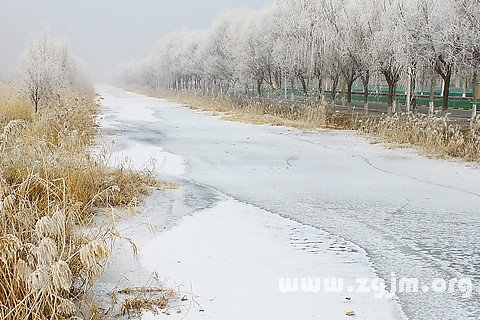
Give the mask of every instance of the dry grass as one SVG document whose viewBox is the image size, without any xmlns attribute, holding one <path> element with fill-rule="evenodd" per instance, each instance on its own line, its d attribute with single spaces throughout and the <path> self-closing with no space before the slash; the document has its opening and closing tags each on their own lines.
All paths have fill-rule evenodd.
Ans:
<svg viewBox="0 0 480 320">
<path fill-rule="evenodd" d="M 351 129 L 356 127 L 356 122 L 360 119 L 356 113 L 342 113 L 337 111 L 333 111 L 329 106 L 319 104 L 317 105 L 299 106 L 288 103 L 262 102 L 252 99 L 237 100 L 226 96 L 222 97 L 213 97 L 193 92 L 177 91 L 177 92 L 165 90 L 159 91 L 152 90 L 144 87 L 136 87 L 131 90 L 139 92 L 149 95 L 168 99 L 188 107 L 195 110 L 200 110 L 210 112 L 222 116 L 225 120 L 241 122 L 259 125 L 287 126 L 307 131 L 321 128 L 336 129 Z"/>
<path fill-rule="evenodd" d="M 464 160 L 480 162 L 480 116 L 471 127 L 454 125 L 448 120 L 448 115 L 441 117 L 431 117 L 424 115 L 417 115 L 411 114 L 403 114 L 381 119 L 370 119 L 364 122 L 358 129 L 380 138 L 384 141 L 398 145 L 413 147 L 430 156 L 445 158 L 449 157 L 466 159 Z"/>
<path fill-rule="evenodd" d="M 158 274 L 154 273 L 148 284 L 141 287 L 133 287 L 116 290 L 110 293 L 111 301 L 110 309 L 106 313 L 109 317 L 118 318 L 136 318 L 145 312 L 156 314 L 172 315 L 173 314 L 187 314 L 193 310 L 200 312 L 204 312 L 203 308 L 196 299 L 197 297 L 193 292 L 192 286 L 189 291 L 181 291 L 181 285 L 174 289 L 166 289 L 166 282 L 159 281 Z"/>
<path fill-rule="evenodd" d="M 130 288 L 122 289 L 112 293 L 112 309 L 109 313 L 115 318 L 128 316 L 128 318 L 137 317 L 145 311 L 148 311 L 155 314 L 170 314 L 172 309 L 180 307 L 173 307 L 172 302 L 179 296 L 175 290 L 165 289 L 162 287 L 138 287 L 136 288 Z"/>
<path fill-rule="evenodd" d="M 322 106 L 308 106 L 301 108 L 286 104 L 281 105 L 273 103 L 265 103 L 253 100 L 234 100 L 227 97 L 211 97 L 191 92 L 154 91 L 143 88 L 139 90 L 137 87 L 136 91 L 140 91 L 146 94 L 169 99 L 193 109 L 211 112 L 221 116 L 227 120 L 262 125 L 287 126 L 307 130 L 328 126 L 328 113 L 326 108 Z"/>
<path fill-rule="evenodd" d="M 96 132 L 95 119 L 98 109 L 93 92 L 61 92 L 55 100 L 45 104 L 38 114 L 34 114 L 26 97 L 12 85 L 2 84 L 0 88 L 0 296 L 0 318 L 5 320 L 24 319 L 38 320 L 43 319 L 94 319 L 96 309 L 84 299 L 102 269 L 102 264 L 109 256 L 108 248 L 113 233 L 106 227 L 87 232 L 82 230 L 91 220 L 96 209 L 100 206 L 129 205 L 148 191 L 148 185 L 155 185 L 156 181 L 147 174 L 137 173 L 125 168 L 112 169 L 107 167 L 105 157 L 92 155 L 88 151 Z"/>
<path fill-rule="evenodd" d="M 357 112 L 343 112 L 335 111 L 325 106 L 298 106 L 259 102 L 254 100 L 239 101 L 225 97 L 214 97 L 187 91 L 157 91 L 143 87 L 130 88 L 130 90 L 153 96 L 165 98 L 184 105 L 194 109 L 206 111 L 221 115 L 224 119 L 254 124 L 264 124 L 293 127 L 305 130 L 312 130 L 320 128 L 358 130 L 372 135 L 396 146 L 403 146 L 412 147 L 429 156 L 445 158 L 452 157 L 471 161 L 480 162 L 480 117 L 470 128 L 459 126 L 448 120 L 448 116 L 442 117 L 431 117 L 420 114 L 403 114 L 390 117 L 374 117 L 366 116 Z"/>
<path fill-rule="evenodd" d="M 33 109 L 28 102 L 28 99 L 24 93 L 18 88 L 7 82 L 0 81 L 0 123 L 7 123 L 12 120 L 20 120 L 31 121 L 33 118 Z"/>
</svg>

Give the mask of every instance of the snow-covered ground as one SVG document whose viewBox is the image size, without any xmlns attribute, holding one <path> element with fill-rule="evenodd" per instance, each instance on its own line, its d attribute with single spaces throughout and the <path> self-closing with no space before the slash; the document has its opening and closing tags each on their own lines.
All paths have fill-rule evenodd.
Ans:
<svg viewBox="0 0 480 320">
<path fill-rule="evenodd" d="M 250 125 L 230 122 L 182 108 L 172 103 L 105 87 L 99 90 L 104 99 L 101 125 L 113 133 L 114 155 L 117 159 L 130 158 L 138 169 L 151 165 L 149 159 L 154 157 L 161 177 L 182 183 L 181 189 L 154 194 L 148 198 L 139 215 L 119 223 L 119 229 L 139 245 L 139 257 L 135 263 L 131 262 L 126 245 L 118 245 L 98 291 L 104 293 L 115 286 L 122 287 L 147 283 L 154 272 L 171 285 L 182 284 L 185 292 L 194 291 L 196 304 L 189 298 L 187 319 L 293 319 L 315 318 L 344 319 L 347 311 L 355 311 L 357 319 L 401 319 L 405 317 L 394 299 L 376 299 L 373 293 L 279 293 L 279 277 L 345 278 L 346 284 L 363 277 L 373 279 L 377 274 L 388 280 L 393 271 L 397 277 L 416 277 L 426 282 L 433 278 L 469 277 L 474 281 L 479 280 L 479 264 L 480 193 L 478 189 L 479 171 L 464 164 L 426 159 L 408 150 L 388 150 L 350 132 L 323 132 L 308 134 L 289 128 Z M 399 294 L 401 306 L 410 319 L 477 319 L 479 310 L 478 294 L 468 299 L 449 293 Z M 153 234 L 148 232 L 152 225 L 160 232 Z"/>
<path fill-rule="evenodd" d="M 148 270 L 170 278 L 171 284 L 182 285 L 184 292 L 194 291 L 197 305 L 191 305 L 191 298 L 184 310 L 189 310 L 188 319 L 342 319 L 348 311 L 355 311 L 357 319 L 401 319 L 401 311 L 396 303 L 388 299 L 376 299 L 373 293 L 326 293 L 321 291 L 317 293 L 282 293 L 279 289 L 279 279 L 289 277 L 332 277 L 343 278 L 352 285 L 355 277 L 374 278 L 363 251 L 352 252 L 346 249 L 328 249 L 333 246 L 339 246 L 338 239 L 318 230 L 278 216 L 232 199 L 224 198 L 214 207 L 187 217 L 174 228 L 148 243 L 140 250 L 141 262 Z M 144 317 L 151 320 L 155 317 Z"/>
</svg>

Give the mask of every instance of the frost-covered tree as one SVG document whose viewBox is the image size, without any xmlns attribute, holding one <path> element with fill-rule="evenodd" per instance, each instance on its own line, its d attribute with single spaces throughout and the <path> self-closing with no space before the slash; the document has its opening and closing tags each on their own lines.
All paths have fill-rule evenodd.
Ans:
<svg viewBox="0 0 480 320">
<path fill-rule="evenodd" d="M 370 73 L 373 67 L 371 49 L 373 37 L 375 29 L 373 25 L 375 22 L 374 6 L 370 0 L 369 2 L 354 0 L 342 0 L 338 1 L 326 1 L 322 4 L 323 16 L 328 23 L 325 27 L 329 33 L 330 50 L 335 50 L 330 60 L 338 60 L 336 67 L 334 63 L 334 80 L 339 70 L 347 89 L 347 104 L 351 107 L 352 99 L 352 91 L 355 81 L 362 77 L 364 90 L 366 95 L 365 102 L 366 110 L 368 110 L 368 86 L 370 77 Z M 365 12 L 361 15 L 357 14 L 361 10 Z"/>
<path fill-rule="evenodd" d="M 38 112 L 41 101 L 50 99 L 60 90 L 71 87 L 80 83 L 77 67 L 74 59 L 70 54 L 68 46 L 62 41 L 55 39 L 50 39 L 45 34 L 40 36 L 31 38 L 28 42 L 21 62 L 19 73 L 20 77 L 23 81 L 25 89 L 34 106 L 35 112 Z"/>
<path fill-rule="evenodd" d="M 473 90 L 477 88 L 476 84 L 478 80 L 478 73 L 480 70 L 480 0 L 454 0 L 454 7 L 455 11 L 453 14 L 454 19 L 453 26 L 453 33 L 458 36 L 456 43 L 457 47 L 455 51 L 459 53 L 459 67 L 465 69 L 464 74 L 471 74 Z M 474 98 L 472 112 L 472 120 L 475 120 L 477 115 L 477 102 L 475 98 L 478 93 L 474 92 Z"/>
<path fill-rule="evenodd" d="M 438 1 L 435 2 L 435 9 L 433 18 L 430 22 L 432 31 L 428 40 L 431 40 L 430 46 L 431 45 L 435 61 L 434 67 L 436 72 L 441 76 L 443 82 L 442 89 L 443 100 L 442 109 L 445 113 L 446 109 L 447 111 L 449 98 L 451 82 L 454 74 L 457 61 L 460 53 L 458 50 L 458 35 L 455 31 L 454 23 L 455 20 L 451 14 L 454 13 L 453 1 L 448 0 Z"/>
<path fill-rule="evenodd" d="M 355 51 L 354 51 L 358 65 L 360 69 L 360 77 L 363 88 L 363 100 L 365 113 L 369 113 L 369 87 L 372 74 L 375 70 L 376 65 L 373 54 L 374 50 L 372 50 L 374 43 L 374 35 L 380 27 L 379 20 L 381 12 L 380 6 L 378 1 L 364 0 L 350 0 L 353 4 L 354 12 L 362 11 L 363 15 L 356 15 L 355 19 L 352 21 L 349 30 L 354 36 L 355 40 Z"/>
<path fill-rule="evenodd" d="M 315 55 L 315 44 L 315 40 L 318 18 L 318 10 L 317 1 L 311 0 L 303 0 L 299 1 L 291 0 L 279 0 L 274 2 L 273 6 L 277 13 L 277 18 L 275 22 L 275 27 L 278 31 L 277 42 L 274 48 L 274 54 L 278 65 L 282 66 L 283 72 L 287 75 L 293 90 L 293 85 L 294 81 L 299 81 L 304 95 L 307 96 L 310 88 L 310 80 L 314 77 Z"/>
<path fill-rule="evenodd" d="M 262 95 L 262 85 L 265 81 L 271 89 L 275 89 L 278 84 L 274 75 L 275 70 L 271 48 L 268 44 L 271 34 L 268 32 L 267 25 L 262 18 L 263 12 L 258 13 L 253 13 L 249 14 L 245 21 L 244 27 L 242 31 L 239 35 L 239 48 L 243 48 L 236 52 L 237 69 L 236 73 L 241 82 L 247 84 L 253 81 L 256 86 L 257 95 Z"/>
<path fill-rule="evenodd" d="M 226 12 L 220 16 L 206 32 L 205 36 L 199 49 L 205 72 L 212 89 L 218 88 L 223 94 L 223 89 L 224 85 L 231 86 L 235 86 L 238 81 L 237 64 L 238 53 L 240 49 L 240 31 L 244 29 L 250 13 L 248 10 L 233 10 Z"/>
<path fill-rule="evenodd" d="M 385 0 L 381 7 L 382 12 L 378 23 L 383 26 L 377 30 L 373 36 L 373 44 L 372 49 L 374 58 L 377 62 L 378 71 L 383 75 L 388 86 L 388 114 L 390 115 L 395 112 L 396 102 L 396 92 L 397 86 L 404 68 L 404 66 L 398 56 L 404 49 L 400 40 L 402 37 L 398 19 L 398 11 L 401 4 L 401 0 Z"/>
</svg>

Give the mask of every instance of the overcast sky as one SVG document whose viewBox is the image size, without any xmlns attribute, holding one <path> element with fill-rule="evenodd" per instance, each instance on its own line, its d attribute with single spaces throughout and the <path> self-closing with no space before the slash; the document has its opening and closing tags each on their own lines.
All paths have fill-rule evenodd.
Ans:
<svg viewBox="0 0 480 320">
<path fill-rule="evenodd" d="M 105 81 L 113 68 L 121 62 L 133 58 L 142 58 L 147 55 L 155 42 L 168 32 L 184 28 L 205 28 L 223 10 L 237 7 L 260 8 L 266 5 L 270 0 L 110 0 L 0 0 L 0 75 L 3 74 L 17 62 L 29 35 L 47 30 L 49 35 L 67 40 L 75 54 L 82 59 L 91 77 L 98 81 Z"/>
</svg>

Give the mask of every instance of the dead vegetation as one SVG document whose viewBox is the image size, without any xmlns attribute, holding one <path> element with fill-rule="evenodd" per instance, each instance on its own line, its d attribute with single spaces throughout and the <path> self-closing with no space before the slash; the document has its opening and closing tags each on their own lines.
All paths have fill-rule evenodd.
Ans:
<svg viewBox="0 0 480 320">
<path fill-rule="evenodd" d="M 373 135 L 380 138 L 386 142 L 402 146 L 411 146 L 421 151 L 430 156 L 442 158 L 446 158 L 450 157 L 463 159 L 476 162 L 480 162 L 480 116 L 469 126 L 454 125 L 448 119 L 448 115 L 441 117 L 434 117 L 418 114 L 406 113 L 380 119 L 368 119 L 358 128 L 362 131 Z"/>
<path fill-rule="evenodd" d="M 190 292 L 181 292 L 180 287 L 173 289 L 166 289 L 164 283 L 157 286 L 148 286 L 127 288 L 116 290 L 110 294 L 111 300 L 111 308 L 105 312 L 109 317 L 135 319 L 147 312 L 157 315 L 161 314 L 165 315 L 180 314 L 186 314 L 193 311 L 201 313 L 205 311 L 197 301 L 192 289 Z"/>
<path fill-rule="evenodd" d="M 358 130 L 371 136 L 398 147 L 412 147 L 429 156 L 441 158 L 457 158 L 476 162 L 480 162 L 480 116 L 471 125 L 454 123 L 448 119 L 448 114 L 443 116 L 430 116 L 412 113 L 396 114 L 390 117 L 368 116 L 353 110 L 345 112 L 336 111 L 327 105 L 309 106 L 298 106 L 281 104 L 273 102 L 267 103 L 258 101 L 254 99 L 237 100 L 224 96 L 215 97 L 187 91 L 170 91 L 166 90 L 158 91 L 143 87 L 131 88 L 131 90 L 171 100 L 194 109 L 212 112 L 228 120 L 237 121 L 254 124 L 264 124 L 294 127 L 303 130 L 313 130 L 321 128 L 334 129 Z"/>
<path fill-rule="evenodd" d="M 160 280 L 159 276 L 155 271 L 144 286 L 123 288 L 114 290 L 109 294 L 110 298 L 110 308 L 103 313 L 110 318 L 121 318 L 136 319 L 146 312 L 157 315 L 161 314 L 166 315 L 188 313 L 194 310 L 201 312 L 205 312 L 197 301 L 192 288 L 187 292 L 181 291 L 182 285 L 175 288 L 167 288 L 167 280 Z"/>
<path fill-rule="evenodd" d="M 208 96 L 200 93 L 184 91 L 171 91 L 165 90 L 157 91 L 144 87 L 129 88 L 134 91 L 161 98 L 165 98 L 186 106 L 192 109 L 210 112 L 221 116 L 224 120 L 243 122 L 258 125 L 288 126 L 307 131 L 321 128 L 334 129 L 353 129 L 362 117 L 355 113 L 344 113 L 336 111 L 327 105 L 318 104 L 299 107 L 288 102 L 283 103 L 263 101 L 259 101 L 254 98 L 248 99 L 233 99 L 228 96 Z"/>
<path fill-rule="evenodd" d="M 171 313 L 172 306 L 172 301 L 176 299 L 178 295 L 176 291 L 171 289 L 165 289 L 162 287 L 136 287 L 134 288 L 127 288 L 115 291 L 111 294 L 112 302 L 112 308 L 109 312 L 114 318 L 123 317 L 129 317 L 127 318 L 137 317 L 146 311 L 156 314 L 162 313 L 167 315 Z"/>
<path fill-rule="evenodd" d="M 165 98 L 184 105 L 193 109 L 211 112 L 220 115 L 227 120 L 236 121 L 260 125 L 265 124 L 277 126 L 288 126 L 306 130 L 322 127 L 325 127 L 328 123 L 327 110 L 323 107 L 313 107 L 298 108 L 292 105 L 286 104 L 265 103 L 254 100 L 235 100 L 228 97 L 212 97 L 192 92 L 155 91 L 144 88 L 138 89 L 134 90 L 150 95 Z"/>
<path fill-rule="evenodd" d="M 95 319 L 99 317 L 94 303 L 86 301 L 85 297 L 102 270 L 102 265 L 109 256 L 109 246 L 116 232 L 107 226 L 92 230 L 86 228 L 98 207 L 125 206 L 130 205 L 145 194 L 150 186 L 158 187 L 158 182 L 148 173 L 137 173 L 125 167 L 112 169 L 108 167 L 104 156 L 91 154 L 89 150 L 96 132 L 95 117 L 98 111 L 94 93 L 89 90 L 60 92 L 36 114 L 24 93 L 9 84 L 3 83 L 0 87 L 0 285 L 0 318 L 5 320 L 24 319 Z"/>
</svg>

